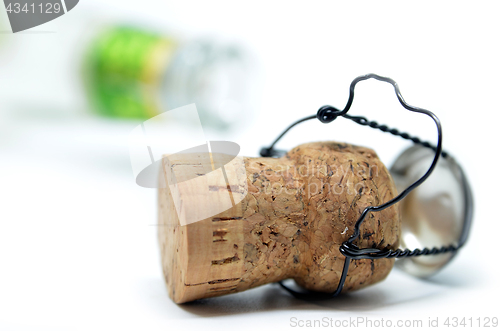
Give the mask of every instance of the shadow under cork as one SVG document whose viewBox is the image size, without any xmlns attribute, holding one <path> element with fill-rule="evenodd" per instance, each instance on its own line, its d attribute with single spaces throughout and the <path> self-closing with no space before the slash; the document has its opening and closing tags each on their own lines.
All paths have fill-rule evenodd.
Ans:
<svg viewBox="0 0 500 331">
<path fill-rule="evenodd" d="M 355 311 L 359 312 L 370 311 L 414 301 L 423 300 L 440 295 L 444 288 L 430 284 L 424 288 L 420 286 L 404 291 L 387 291 L 388 284 L 381 284 L 350 293 L 344 293 L 337 297 L 328 300 L 308 301 L 297 299 L 284 290 L 277 284 L 270 284 L 262 287 L 243 292 L 220 297 L 199 300 L 179 305 L 181 309 L 193 314 L 204 317 L 211 317 L 265 311 L 295 311 L 299 310 L 330 311 Z M 393 282 L 392 286 L 402 286 Z M 399 292 L 398 296 L 393 292 Z"/>
<path fill-rule="evenodd" d="M 277 284 L 270 284 L 242 292 L 223 296 L 197 300 L 192 302 L 176 305 L 180 309 L 187 313 L 201 317 L 212 317 L 238 315 L 259 312 L 286 311 L 334 311 L 341 312 L 345 311 L 362 312 L 374 311 L 388 307 L 423 301 L 434 300 L 445 295 L 456 287 L 456 284 L 440 284 L 434 281 L 418 279 L 408 275 L 396 269 L 392 271 L 388 278 L 377 284 L 354 292 L 344 293 L 337 297 L 328 300 L 314 301 L 306 301 L 297 299 L 283 289 Z M 156 308 L 163 309 L 174 304 L 168 296 L 163 282 L 158 281 L 148 287 L 154 286 L 157 300 L 161 297 L 162 305 L 155 304 Z M 460 281 L 462 288 L 470 286 L 469 278 Z"/>
</svg>

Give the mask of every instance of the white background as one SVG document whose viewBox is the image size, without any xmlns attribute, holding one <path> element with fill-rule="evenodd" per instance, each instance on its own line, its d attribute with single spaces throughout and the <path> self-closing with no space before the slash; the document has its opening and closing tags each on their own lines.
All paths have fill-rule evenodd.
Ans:
<svg viewBox="0 0 500 331">
<path fill-rule="evenodd" d="M 499 219 L 495 209 L 498 204 L 498 91 L 499 87 L 498 6 L 493 2 L 358 2 L 347 5 L 340 2 L 289 3 L 279 2 L 182 1 L 177 3 L 145 0 L 139 2 L 86 0 L 57 20 L 17 35 L 10 34 L 4 9 L 0 9 L 0 123 L 0 330 L 94 330 L 289 329 L 291 318 L 306 319 L 365 317 L 376 319 L 423 319 L 425 327 L 430 316 L 444 322 L 445 317 L 500 317 L 497 304 L 499 294 L 497 252 Z M 474 223 L 468 245 L 441 273 L 423 282 L 394 270 L 383 283 L 327 302 L 309 303 L 294 299 L 274 284 L 241 293 L 177 306 L 169 298 L 162 278 L 156 236 L 156 192 L 135 185 L 128 157 L 127 136 L 138 122 L 105 120 L 88 115 L 80 80 L 79 64 L 86 40 L 99 23 L 129 21 L 187 38 L 202 35 L 216 36 L 244 45 L 254 57 L 257 94 L 253 111 L 236 123 L 232 131 L 218 132 L 206 129 L 207 139 L 235 140 L 242 148 L 242 155 L 253 156 L 293 120 L 312 114 L 324 103 L 343 108 L 348 97 L 348 87 L 353 77 L 372 72 L 396 79 L 407 102 L 438 114 L 444 126 L 444 148 L 454 154 L 470 177 L 475 197 Z M 374 148 L 388 166 L 408 144 L 388 135 L 340 120 L 327 126 L 317 122 L 303 124 L 287 136 L 279 147 L 289 148 L 302 142 L 325 140 L 345 141 Z M 370 81 L 359 85 L 352 112 L 434 141 L 436 134 L 431 122 L 402 110 L 389 85 Z"/>
</svg>

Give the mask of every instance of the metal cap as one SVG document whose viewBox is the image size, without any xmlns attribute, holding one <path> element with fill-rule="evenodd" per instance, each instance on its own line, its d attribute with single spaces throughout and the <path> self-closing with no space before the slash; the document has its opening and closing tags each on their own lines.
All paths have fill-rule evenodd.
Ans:
<svg viewBox="0 0 500 331">
<path fill-rule="evenodd" d="M 400 244 L 401 249 L 407 248 L 411 250 L 423 247 L 439 247 L 452 244 L 461 246 L 467 239 L 472 218 L 473 203 L 470 186 L 462 169 L 454 159 L 447 154 L 443 153 L 434 171 L 428 179 L 400 202 L 402 221 L 402 230 Z M 418 145 L 414 145 L 403 152 L 397 159 L 390 170 L 399 193 L 424 174 L 433 160 L 435 154 L 433 150 Z M 408 273 L 418 277 L 427 277 L 433 275 L 445 266 L 453 257 L 457 251 L 443 254 L 400 259 L 396 261 L 396 266 Z"/>
</svg>

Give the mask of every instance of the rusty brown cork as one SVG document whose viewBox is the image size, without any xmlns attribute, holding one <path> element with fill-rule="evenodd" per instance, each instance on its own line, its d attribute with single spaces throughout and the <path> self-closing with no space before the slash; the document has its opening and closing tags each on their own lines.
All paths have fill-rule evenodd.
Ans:
<svg viewBox="0 0 500 331">
<path fill-rule="evenodd" d="M 339 252 L 339 247 L 353 232 L 354 224 L 365 207 L 379 205 L 395 197 L 397 192 L 390 174 L 373 150 L 348 144 L 332 142 L 315 142 L 301 145 L 291 150 L 281 158 L 244 158 L 247 184 L 247 194 L 240 203 L 220 214 L 188 225 L 180 225 L 169 187 L 159 189 L 159 238 L 163 270 L 170 297 L 177 303 L 242 291 L 265 284 L 291 278 L 301 286 L 314 291 L 332 292 L 337 289 L 345 257 Z M 380 212 L 370 213 L 361 227 L 360 237 L 355 243 L 360 247 L 397 248 L 400 234 L 400 217 L 398 207 L 394 206 Z M 394 263 L 393 259 L 365 260 L 352 260 L 343 291 L 350 291 L 359 289 L 382 280 L 388 275 Z M 188 201 L 197 197 L 185 196 L 183 200 Z M 238 191 L 238 187 L 231 187 L 231 191 Z M 185 162 L 186 168 L 193 163 Z"/>
</svg>

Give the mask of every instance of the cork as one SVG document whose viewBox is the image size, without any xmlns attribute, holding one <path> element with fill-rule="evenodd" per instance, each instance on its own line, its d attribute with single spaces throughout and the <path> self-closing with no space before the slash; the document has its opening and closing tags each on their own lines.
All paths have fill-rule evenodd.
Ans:
<svg viewBox="0 0 500 331">
<path fill-rule="evenodd" d="M 179 205 L 192 205 L 204 212 L 213 203 L 204 203 L 200 195 L 207 191 L 213 193 L 213 186 L 208 190 L 199 183 L 190 184 L 189 188 L 179 193 L 166 184 L 159 189 L 159 212 L 158 231 L 163 272 L 169 294 L 174 302 L 181 303 L 243 291 L 265 284 L 291 278 L 305 289 L 333 293 L 338 286 L 345 257 L 339 251 L 340 245 L 352 235 L 354 225 L 364 208 L 381 204 L 395 197 L 397 192 L 389 172 L 373 150 L 344 143 L 330 142 L 316 142 L 301 145 L 291 150 L 282 158 L 242 157 L 243 181 L 237 177 L 237 171 L 224 173 L 236 181 L 238 185 L 218 185 L 216 193 L 229 194 L 233 203 L 228 209 L 209 217 L 187 224 L 181 221 Z M 360 237 L 354 243 L 362 248 L 396 249 L 400 234 L 400 214 L 396 205 L 379 212 L 370 213 L 361 226 Z M 389 273 L 394 263 L 393 259 L 361 260 L 352 260 L 342 292 L 357 290 L 383 280 Z M 166 178 L 171 178 L 171 172 L 191 171 L 200 164 L 186 154 L 174 159 L 164 158 L 162 171 Z"/>
</svg>

